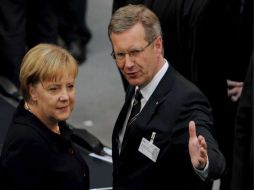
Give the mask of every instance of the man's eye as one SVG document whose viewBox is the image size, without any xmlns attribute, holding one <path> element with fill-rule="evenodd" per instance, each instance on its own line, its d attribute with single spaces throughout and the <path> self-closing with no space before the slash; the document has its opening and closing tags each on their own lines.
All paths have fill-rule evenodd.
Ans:
<svg viewBox="0 0 254 190">
<path fill-rule="evenodd" d="M 117 58 L 124 58 L 125 57 L 125 53 L 117 53 L 115 54 Z"/>
<path fill-rule="evenodd" d="M 138 50 L 133 50 L 129 52 L 129 55 L 132 56 L 138 56 L 138 54 L 142 51 Z"/>
</svg>

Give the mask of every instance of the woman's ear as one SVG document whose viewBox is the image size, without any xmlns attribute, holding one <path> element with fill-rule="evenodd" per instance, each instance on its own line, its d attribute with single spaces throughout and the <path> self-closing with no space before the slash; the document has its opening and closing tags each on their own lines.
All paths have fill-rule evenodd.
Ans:
<svg viewBox="0 0 254 190">
<path fill-rule="evenodd" d="M 29 84 L 28 89 L 29 87 L 29 93 L 32 101 L 37 101 L 37 90 L 36 86 L 38 85 Z"/>
</svg>

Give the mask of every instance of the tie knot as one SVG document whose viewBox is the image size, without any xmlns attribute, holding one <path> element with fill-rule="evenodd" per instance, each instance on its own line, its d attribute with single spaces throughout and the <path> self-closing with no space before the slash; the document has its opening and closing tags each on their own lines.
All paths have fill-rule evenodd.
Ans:
<svg viewBox="0 0 254 190">
<path fill-rule="evenodd" d="M 134 97 L 136 101 L 140 101 L 143 97 L 140 91 L 140 89 L 137 89 L 135 93 L 135 97 Z"/>
</svg>

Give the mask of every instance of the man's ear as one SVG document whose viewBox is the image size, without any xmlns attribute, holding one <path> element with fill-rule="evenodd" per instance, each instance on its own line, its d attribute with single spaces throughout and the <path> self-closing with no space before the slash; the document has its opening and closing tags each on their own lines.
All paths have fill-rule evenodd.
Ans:
<svg viewBox="0 0 254 190">
<path fill-rule="evenodd" d="M 29 83 L 28 89 L 29 87 L 29 92 L 31 99 L 31 100 L 36 101 L 37 101 L 37 92 L 36 85 L 30 84 Z"/>
<path fill-rule="evenodd" d="M 162 38 L 163 37 L 159 36 L 155 39 L 154 45 L 159 54 L 161 54 L 163 51 L 163 43 Z"/>
</svg>

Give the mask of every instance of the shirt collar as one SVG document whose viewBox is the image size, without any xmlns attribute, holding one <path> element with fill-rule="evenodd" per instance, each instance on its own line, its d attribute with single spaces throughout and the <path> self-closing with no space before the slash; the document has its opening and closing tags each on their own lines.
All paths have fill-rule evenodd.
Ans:
<svg viewBox="0 0 254 190">
<path fill-rule="evenodd" d="M 157 72 L 153 79 L 145 86 L 140 89 L 141 94 L 142 94 L 144 99 L 147 101 L 148 101 L 148 100 L 158 85 L 160 81 L 165 74 L 168 68 L 169 68 L 169 64 L 167 60 L 165 58 L 164 60 L 164 64 L 161 69 Z"/>
</svg>

